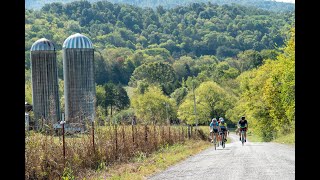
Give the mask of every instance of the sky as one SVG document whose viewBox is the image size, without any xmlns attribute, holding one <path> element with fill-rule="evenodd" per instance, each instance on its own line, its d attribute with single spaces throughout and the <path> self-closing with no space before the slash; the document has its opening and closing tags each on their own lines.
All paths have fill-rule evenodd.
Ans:
<svg viewBox="0 0 320 180">
<path fill-rule="evenodd" d="M 295 0 L 274 0 L 280 2 L 284 2 L 295 3 Z"/>
</svg>

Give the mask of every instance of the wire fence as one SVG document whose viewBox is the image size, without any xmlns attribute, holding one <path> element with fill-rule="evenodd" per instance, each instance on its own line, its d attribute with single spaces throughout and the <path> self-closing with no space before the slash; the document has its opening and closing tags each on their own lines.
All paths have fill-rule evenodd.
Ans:
<svg viewBox="0 0 320 180">
<path fill-rule="evenodd" d="M 47 134 L 31 131 L 26 134 L 25 169 L 25 179 L 60 179 L 66 168 L 72 168 L 73 174 L 78 174 L 82 170 L 88 168 L 97 169 L 101 163 L 107 166 L 117 162 L 127 162 L 131 158 L 143 153 L 147 155 L 157 150 L 161 147 L 178 143 L 183 143 L 189 139 L 208 140 L 206 135 L 200 128 L 197 132 L 195 127 L 189 126 L 176 125 L 172 126 L 144 125 L 115 125 L 111 126 L 91 126 L 86 133 L 70 135 L 65 137 L 60 134 L 51 133 Z M 63 138 L 66 140 L 63 143 Z M 94 127 L 94 132 L 92 128 Z"/>
</svg>

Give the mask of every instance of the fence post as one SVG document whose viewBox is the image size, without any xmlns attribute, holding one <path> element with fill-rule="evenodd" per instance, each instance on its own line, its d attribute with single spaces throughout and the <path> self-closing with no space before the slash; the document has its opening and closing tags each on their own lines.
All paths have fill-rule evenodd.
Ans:
<svg viewBox="0 0 320 180">
<path fill-rule="evenodd" d="M 64 162 L 65 160 L 65 138 L 64 127 L 64 123 L 62 123 L 62 128 L 63 142 L 63 152 Z"/>
<path fill-rule="evenodd" d="M 63 151 L 63 163 L 65 167 L 66 156 L 65 155 L 65 132 L 64 134 L 65 128 L 64 127 L 65 121 L 61 121 L 60 123 L 62 126 L 62 137 Z"/>
<path fill-rule="evenodd" d="M 191 135 L 191 137 L 192 139 L 194 135 L 193 131 L 193 127 L 194 126 L 190 125 L 191 129 L 190 131 Z"/>
<path fill-rule="evenodd" d="M 164 128 L 165 127 L 161 126 L 161 143 L 164 144 Z"/>
<path fill-rule="evenodd" d="M 92 121 L 92 137 L 93 149 L 93 153 L 95 153 L 95 149 L 94 136 L 94 121 Z"/>
<path fill-rule="evenodd" d="M 133 146 L 133 150 L 135 148 L 135 144 L 134 133 L 134 125 L 132 125 L 132 138 Z"/>
<path fill-rule="evenodd" d="M 154 145 L 155 149 L 154 147 L 155 151 L 157 149 L 157 145 L 156 134 L 156 128 L 155 123 L 153 127 L 155 128 L 153 128 L 154 130 L 153 134 L 154 132 Z"/>
<path fill-rule="evenodd" d="M 124 127 L 126 126 L 122 125 L 122 145 L 123 143 L 122 154 L 125 149 L 125 143 L 126 145 L 125 140 L 125 136 Z M 125 150 L 125 152 L 126 152 L 126 151 Z"/>
<path fill-rule="evenodd" d="M 147 125 L 145 125 L 145 142 L 147 142 L 148 138 L 147 129 Z"/>
<path fill-rule="evenodd" d="M 148 135 L 147 128 L 148 128 L 146 124 L 145 126 L 145 146 L 143 146 L 147 149 L 145 150 L 148 151 L 147 143 L 148 139 Z"/>
<path fill-rule="evenodd" d="M 115 150 L 116 148 L 115 155 L 116 160 L 118 157 L 118 147 L 117 134 L 117 125 L 116 124 L 114 125 L 115 131 Z"/>
<path fill-rule="evenodd" d="M 183 126 L 181 126 L 180 130 L 181 128 L 181 133 L 182 141 L 184 141 L 184 133 Z"/>
<path fill-rule="evenodd" d="M 168 138 L 169 144 L 171 144 L 170 133 L 170 125 L 169 127 L 169 140 Z"/>
<path fill-rule="evenodd" d="M 179 143 L 180 141 L 180 132 L 181 128 L 178 129 L 179 139 Z"/>
</svg>

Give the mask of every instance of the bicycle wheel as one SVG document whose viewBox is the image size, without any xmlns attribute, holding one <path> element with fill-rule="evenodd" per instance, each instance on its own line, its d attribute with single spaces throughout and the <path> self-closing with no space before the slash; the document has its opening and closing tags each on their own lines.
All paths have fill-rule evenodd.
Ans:
<svg viewBox="0 0 320 180">
<path fill-rule="evenodd" d="M 225 148 L 225 136 L 226 135 L 222 134 L 222 147 Z"/>
<path fill-rule="evenodd" d="M 216 151 L 216 137 L 214 132 L 214 147 Z"/>
<path fill-rule="evenodd" d="M 220 140 L 219 134 L 218 132 L 218 136 L 217 134 L 218 137 L 217 142 L 217 147 L 219 147 L 220 142 L 219 138 Z"/>
<path fill-rule="evenodd" d="M 242 147 L 244 144 L 244 131 L 241 131 L 241 135 Z"/>
</svg>

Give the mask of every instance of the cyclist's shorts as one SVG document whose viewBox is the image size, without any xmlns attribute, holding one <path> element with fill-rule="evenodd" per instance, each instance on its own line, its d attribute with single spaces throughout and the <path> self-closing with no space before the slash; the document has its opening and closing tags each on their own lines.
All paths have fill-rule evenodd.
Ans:
<svg viewBox="0 0 320 180">
<path fill-rule="evenodd" d="M 242 128 L 240 126 L 240 133 L 242 130 L 245 131 L 248 129 L 246 127 Z"/>
<path fill-rule="evenodd" d="M 221 131 L 224 132 L 226 131 L 226 128 L 225 127 L 221 127 Z"/>
<path fill-rule="evenodd" d="M 218 132 L 218 129 L 213 129 L 213 132 L 216 133 Z"/>
</svg>

